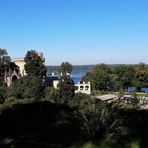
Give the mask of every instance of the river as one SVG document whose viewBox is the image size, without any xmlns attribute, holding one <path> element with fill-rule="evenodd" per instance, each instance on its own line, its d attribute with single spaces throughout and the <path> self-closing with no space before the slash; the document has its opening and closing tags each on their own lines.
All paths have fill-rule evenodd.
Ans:
<svg viewBox="0 0 148 148">
<path fill-rule="evenodd" d="M 75 81 L 73 82 L 76 83 L 80 82 L 83 76 L 88 72 L 90 72 L 90 70 L 73 70 L 71 74 L 71 78 Z"/>
</svg>

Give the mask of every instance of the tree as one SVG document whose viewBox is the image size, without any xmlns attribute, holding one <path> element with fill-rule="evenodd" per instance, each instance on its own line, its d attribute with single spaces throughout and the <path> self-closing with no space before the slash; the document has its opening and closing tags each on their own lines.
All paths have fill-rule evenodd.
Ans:
<svg viewBox="0 0 148 148">
<path fill-rule="evenodd" d="M 116 85 L 120 84 L 121 88 L 124 90 L 126 89 L 127 90 L 129 86 L 132 86 L 133 84 L 135 70 L 133 66 L 123 65 L 119 65 L 121 66 L 117 66 L 114 70 L 115 78 L 116 76 L 115 81 Z"/>
<path fill-rule="evenodd" d="M 42 95 L 43 97 L 45 86 L 42 80 L 40 79 L 37 78 L 39 77 L 31 76 L 25 76 L 27 77 L 23 77 L 19 79 L 14 83 L 12 85 L 10 88 L 9 92 L 9 96 L 13 96 L 18 98 L 21 99 L 27 98 L 28 99 L 32 98 L 37 99 L 41 99 Z"/>
<path fill-rule="evenodd" d="M 144 87 L 148 87 L 148 66 L 143 63 L 139 63 L 139 64 L 135 66 L 135 70 L 134 77 L 133 85 L 139 90 L 137 91 L 141 91 L 141 88 Z"/>
<path fill-rule="evenodd" d="M 112 76 L 111 70 L 107 65 L 103 64 L 99 64 L 101 65 L 97 65 L 95 66 L 93 71 L 86 74 L 82 79 L 82 80 L 86 81 L 90 81 L 92 85 L 92 88 L 95 90 L 105 91 L 109 91 L 112 90 L 113 87 Z"/>
<path fill-rule="evenodd" d="M 10 61 L 10 57 L 9 57 L 7 52 L 6 49 L 4 49 L 0 48 L 0 63 L 3 63 L 4 64 Z"/>
<path fill-rule="evenodd" d="M 68 74 L 72 74 L 71 73 L 73 69 L 72 65 L 70 63 L 66 62 L 62 62 L 62 63 L 60 67 L 60 71 L 63 76 L 63 77 Z"/>
<path fill-rule="evenodd" d="M 52 87 L 48 86 L 47 88 L 46 86 L 45 93 L 45 99 L 51 102 L 57 102 L 58 97 L 57 99 L 58 95 L 58 90 Z"/>
<path fill-rule="evenodd" d="M 18 80 L 11 86 L 10 91 L 10 95 L 14 96 L 18 98 L 33 98 L 37 99 L 41 98 L 44 94 L 45 85 L 43 81 L 44 76 L 45 78 L 46 72 L 46 67 L 45 67 L 43 58 L 39 56 L 37 52 L 34 50 L 30 50 L 32 51 L 28 51 L 25 57 L 25 69 L 27 74 L 28 74 L 27 76 L 23 77 Z"/>
<path fill-rule="evenodd" d="M 10 64 L 10 57 L 9 57 L 7 52 L 6 49 L 4 49 L 0 48 L 0 85 L 3 85 L 4 83 L 4 78 L 5 70 L 9 68 Z"/>
<path fill-rule="evenodd" d="M 75 96 L 75 92 L 74 81 L 73 81 L 68 73 L 71 73 L 72 69 L 72 65 L 70 63 L 66 62 L 64 63 L 62 63 L 60 68 L 61 72 L 61 79 L 59 83 L 59 91 L 58 89 L 59 99 L 63 100 L 61 101 L 65 103 L 66 103 Z"/>
<path fill-rule="evenodd" d="M 43 58 L 39 56 L 37 52 L 34 50 L 30 50 L 32 51 L 28 51 L 25 57 L 25 64 L 26 62 L 25 67 L 26 73 L 30 76 L 35 76 L 42 79 L 46 76 L 46 72 L 47 70 L 45 64 L 44 66 L 44 62 L 45 62 Z"/>
<path fill-rule="evenodd" d="M 103 71 L 107 73 L 111 73 L 111 70 L 108 65 L 107 65 L 103 63 L 99 64 L 98 64 L 94 67 L 94 71 L 97 72 L 102 72 Z"/>
</svg>

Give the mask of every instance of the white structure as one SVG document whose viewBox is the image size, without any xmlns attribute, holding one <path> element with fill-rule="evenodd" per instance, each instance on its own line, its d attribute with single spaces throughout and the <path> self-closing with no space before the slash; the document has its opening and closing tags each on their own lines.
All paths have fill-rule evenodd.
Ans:
<svg viewBox="0 0 148 148">
<path fill-rule="evenodd" d="M 5 71 L 5 73 L 4 80 L 8 87 L 11 86 L 12 83 L 16 81 L 16 80 L 20 78 L 20 74 L 18 70 L 14 69 L 13 70 L 9 69 L 9 71 Z"/>
<path fill-rule="evenodd" d="M 24 65 L 25 67 L 25 63 L 24 58 L 16 58 L 12 61 L 19 67 L 20 73 L 22 77 L 26 75 L 25 69 Z"/>
<path fill-rule="evenodd" d="M 76 84 L 75 85 L 76 88 L 75 93 L 81 92 L 82 93 L 88 94 L 91 94 L 91 86 L 90 82 L 86 83 L 85 82 Z"/>
<path fill-rule="evenodd" d="M 25 77 L 23 76 L 27 75 L 25 69 L 25 62 L 24 58 L 16 58 L 12 60 L 14 61 L 13 62 L 20 68 L 14 68 L 13 70 L 11 69 L 7 70 L 9 71 L 5 70 L 5 73 L 4 80 L 7 85 L 7 86 L 11 86 L 11 84 L 21 77 Z M 45 62 L 45 59 L 43 57 L 43 53 L 37 53 L 39 57 L 41 57 Z"/>
<path fill-rule="evenodd" d="M 54 80 L 53 83 L 53 87 L 56 89 L 58 89 L 59 81 L 60 80 Z"/>
<path fill-rule="evenodd" d="M 91 86 L 90 82 L 86 83 L 85 82 L 81 83 L 75 84 L 75 89 L 76 87 L 75 92 L 76 93 L 80 93 L 78 92 L 84 93 L 89 95 L 90 93 L 91 95 Z M 58 89 L 59 81 L 60 80 L 54 80 L 53 83 L 53 87 L 56 89 Z"/>
</svg>

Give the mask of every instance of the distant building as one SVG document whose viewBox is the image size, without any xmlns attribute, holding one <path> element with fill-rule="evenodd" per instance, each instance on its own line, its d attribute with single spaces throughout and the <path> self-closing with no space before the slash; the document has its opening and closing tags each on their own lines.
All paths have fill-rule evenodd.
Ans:
<svg viewBox="0 0 148 148">
<path fill-rule="evenodd" d="M 5 71 L 5 73 L 4 80 L 7 85 L 7 86 L 11 86 L 12 83 L 21 77 L 23 77 L 28 74 L 26 73 L 25 68 L 25 62 L 24 58 L 15 58 L 11 61 L 14 62 L 19 68 L 20 69 L 15 69 L 11 70 L 11 68 L 9 71 Z M 43 57 L 43 53 L 39 52 L 37 53 L 39 57 L 40 57 L 45 61 Z"/>
<path fill-rule="evenodd" d="M 81 83 L 79 81 L 76 85 L 75 83 L 75 89 L 76 87 L 75 92 L 75 93 L 79 93 L 79 92 L 87 94 L 91 94 L 91 86 L 90 82 L 86 83 L 85 82 Z"/>
<path fill-rule="evenodd" d="M 96 99 L 98 99 L 102 101 L 108 102 L 108 103 L 118 100 L 120 98 L 116 95 L 112 94 L 107 94 L 105 95 L 97 96 Z"/>
<path fill-rule="evenodd" d="M 24 58 L 15 58 L 13 61 L 19 68 L 21 76 L 22 77 L 26 75 L 27 75 L 25 69 L 25 63 Z"/>
<path fill-rule="evenodd" d="M 19 68 L 21 76 L 22 77 L 26 75 L 27 75 L 27 74 L 25 70 L 25 62 L 24 58 L 14 58 L 13 61 Z M 41 57 L 44 61 L 43 54 L 42 52 L 41 52 L 39 52 L 37 53 L 39 57 Z"/>
<path fill-rule="evenodd" d="M 49 76 L 45 78 L 46 84 L 50 86 L 53 86 L 56 90 L 58 88 L 59 80 L 60 80 L 59 76 L 51 75 L 53 76 Z"/>
<path fill-rule="evenodd" d="M 75 84 L 75 93 L 80 93 L 78 92 L 84 93 L 89 95 L 90 93 L 91 95 L 91 85 L 89 81 L 88 83 L 82 82 L 84 83 L 79 83 Z M 60 78 L 56 76 L 52 76 L 47 78 L 50 85 L 51 83 L 52 85 L 55 89 L 58 89 L 60 80 Z"/>
<path fill-rule="evenodd" d="M 11 86 L 12 83 L 16 81 L 16 80 L 20 78 L 21 75 L 20 74 L 19 70 L 15 68 L 13 70 L 9 69 L 9 71 L 5 71 L 5 73 L 4 80 L 6 84 L 8 87 Z"/>
<path fill-rule="evenodd" d="M 126 103 L 131 103 L 131 100 L 135 97 L 132 95 L 124 95 L 122 98 L 122 100 Z"/>
</svg>

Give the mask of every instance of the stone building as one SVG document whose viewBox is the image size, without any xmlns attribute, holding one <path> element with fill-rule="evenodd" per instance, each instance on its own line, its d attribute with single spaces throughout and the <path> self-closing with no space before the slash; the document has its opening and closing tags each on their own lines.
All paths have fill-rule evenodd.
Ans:
<svg viewBox="0 0 148 148">
<path fill-rule="evenodd" d="M 28 74 L 26 73 L 25 68 L 25 62 L 24 58 L 15 58 L 11 61 L 14 63 L 18 66 L 18 69 L 16 69 L 16 68 L 12 70 L 13 69 L 9 69 L 9 71 L 5 71 L 5 73 L 4 80 L 7 85 L 7 86 L 11 86 L 12 83 L 21 77 L 23 77 Z M 38 56 L 42 58 L 43 60 L 44 58 L 43 57 L 43 53 L 39 52 L 38 53 L 37 52 Z"/>
<path fill-rule="evenodd" d="M 10 69 L 7 71 L 5 71 L 5 73 L 4 80 L 6 84 L 8 87 L 12 85 L 11 84 L 21 77 L 19 70 L 19 69 L 16 68 L 12 69 L 14 70 Z"/>
<path fill-rule="evenodd" d="M 25 68 L 25 63 L 24 58 L 16 58 L 12 60 L 14 61 L 13 62 L 19 67 L 21 77 L 25 76 L 26 75 Z"/>
</svg>

